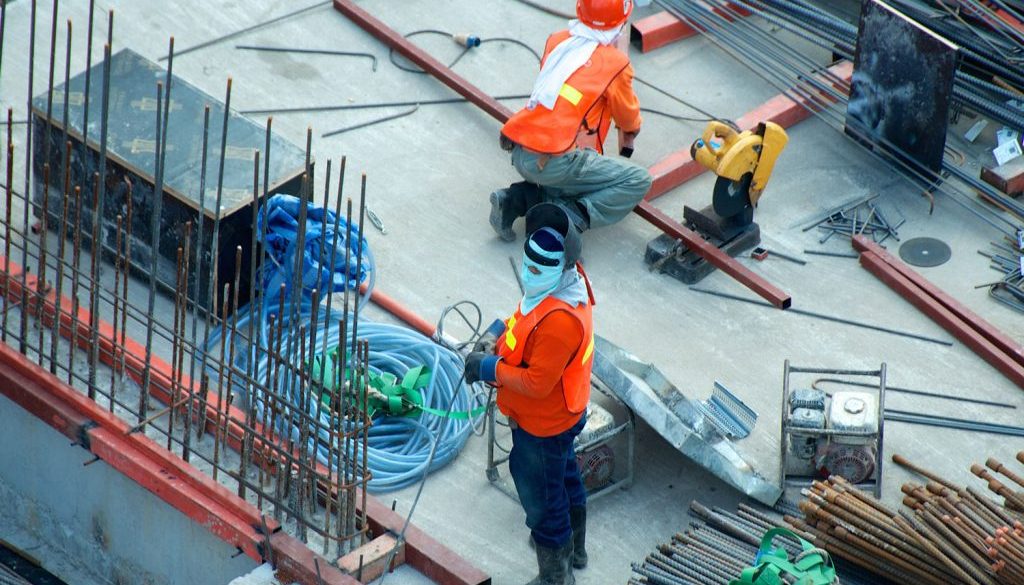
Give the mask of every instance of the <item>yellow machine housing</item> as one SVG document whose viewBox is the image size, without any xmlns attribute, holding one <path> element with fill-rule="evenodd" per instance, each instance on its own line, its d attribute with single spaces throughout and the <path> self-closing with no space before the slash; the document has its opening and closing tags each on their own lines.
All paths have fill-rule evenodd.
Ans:
<svg viewBox="0 0 1024 585">
<path fill-rule="evenodd" d="M 712 121 L 707 126 L 702 137 L 691 146 L 691 154 L 696 161 L 722 178 L 737 184 L 742 182 L 746 174 L 751 174 L 749 189 L 749 200 L 751 205 L 756 205 L 768 181 L 778 157 L 788 142 L 788 135 L 782 127 L 772 122 L 761 122 L 756 129 L 740 132 L 719 121 Z"/>
</svg>

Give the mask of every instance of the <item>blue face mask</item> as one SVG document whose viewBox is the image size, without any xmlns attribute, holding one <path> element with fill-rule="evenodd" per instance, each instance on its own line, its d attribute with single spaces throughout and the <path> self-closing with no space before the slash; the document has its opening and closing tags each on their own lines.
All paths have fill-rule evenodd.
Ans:
<svg viewBox="0 0 1024 585">
<path fill-rule="evenodd" d="M 532 240 L 528 244 L 533 252 L 543 257 L 557 262 L 555 266 L 546 266 L 534 261 L 524 252 L 521 271 L 520 275 L 524 290 L 524 296 L 520 306 L 522 312 L 525 316 L 538 305 L 550 294 L 555 291 L 561 281 L 564 265 L 564 251 L 548 251 L 543 249 Z"/>
</svg>

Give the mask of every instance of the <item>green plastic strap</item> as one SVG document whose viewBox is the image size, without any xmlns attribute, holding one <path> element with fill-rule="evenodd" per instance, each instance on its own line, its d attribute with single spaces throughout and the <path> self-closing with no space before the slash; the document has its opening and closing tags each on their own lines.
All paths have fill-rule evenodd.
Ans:
<svg viewBox="0 0 1024 585">
<path fill-rule="evenodd" d="M 730 582 L 730 585 L 780 585 L 785 582 L 781 576 L 784 573 L 798 578 L 794 585 L 830 585 L 836 582 L 836 573 L 827 554 L 817 553 L 815 547 L 788 529 L 782 528 L 775 528 L 766 532 L 762 539 L 754 567 L 750 567 L 742 571 L 740 577 Z M 809 553 L 795 563 L 790 560 L 784 547 L 773 548 L 771 544 L 774 538 L 780 535 L 785 535 L 796 539 L 805 553 Z"/>
<path fill-rule="evenodd" d="M 368 413 L 371 417 L 381 413 L 391 416 L 417 416 L 422 412 L 435 416 L 463 420 L 478 417 L 486 411 L 486 405 L 467 411 L 449 411 L 425 406 L 421 390 L 430 384 L 433 375 L 424 364 L 407 369 L 400 382 L 395 374 L 384 372 L 379 374 L 370 372 L 368 376 L 369 386 L 382 396 L 371 394 L 369 398 Z M 314 356 L 312 367 L 314 377 L 318 377 L 323 370 L 325 386 L 333 389 L 336 375 L 333 366 L 334 360 L 321 360 L 319 356 Z M 337 347 L 328 349 L 328 359 L 337 356 Z M 320 398 L 325 405 L 330 405 L 330 396 L 326 393 Z M 345 374 L 349 382 L 353 379 L 351 370 Z"/>
</svg>

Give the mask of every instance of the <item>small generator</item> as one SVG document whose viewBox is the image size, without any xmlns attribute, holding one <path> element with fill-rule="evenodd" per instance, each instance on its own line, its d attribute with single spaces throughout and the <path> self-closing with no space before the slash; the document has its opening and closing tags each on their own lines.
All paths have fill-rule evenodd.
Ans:
<svg viewBox="0 0 1024 585">
<path fill-rule="evenodd" d="M 805 485 L 816 479 L 824 479 L 832 475 L 837 475 L 860 487 L 874 490 L 876 496 L 880 496 L 883 447 L 883 425 L 886 364 L 873 371 L 805 368 L 791 366 L 786 360 L 784 374 L 780 445 L 782 450 L 780 473 L 783 488 L 794 485 Z M 791 390 L 791 374 L 813 374 L 875 377 L 878 381 L 877 391 L 837 391 L 830 394 L 812 387 L 798 387 Z"/>
</svg>

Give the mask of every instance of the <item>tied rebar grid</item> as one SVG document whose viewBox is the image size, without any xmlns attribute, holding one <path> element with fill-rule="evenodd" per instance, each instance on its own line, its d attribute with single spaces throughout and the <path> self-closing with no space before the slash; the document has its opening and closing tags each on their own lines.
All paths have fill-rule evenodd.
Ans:
<svg viewBox="0 0 1024 585">
<path fill-rule="evenodd" d="M 153 216 L 152 241 L 142 242 L 133 233 L 132 185 L 127 182 L 121 196 L 107 184 L 106 156 L 114 14 L 110 11 L 104 49 L 99 134 L 100 167 L 84 184 L 72 184 L 72 159 L 88 155 L 86 144 L 68 139 L 68 89 L 72 54 L 72 21 L 61 31 L 54 1 L 51 28 L 47 121 L 63 118 L 61 142 L 42 132 L 42 152 L 58 149 L 60 161 L 54 169 L 45 161 L 33 182 L 31 92 L 29 85 L 27 146 L 24 153 L 16 153 L 12 133 L 14 109 L 8 108 L 3 192 L 5 207 L 0 220 L 3 260 L 0 283 L 2 341 L 133 425 L 125 433 L 144 433 L 252 503 L 310 546 L 336 558 L 369 541 L 365 488 L 372 477 L 367 466 L 369 344 L 355 334 L 361 305 L 359 293 L 314 295 L 314 323 L 303 323 L 298 309 L 279 310 L 264 327 L 238 325 L 240 290 L 248 286 L 251 312 L 261 314 L 272 296 L 259 285 L 265 258 L 257 256 L 257 224 L 262 156 L 262 200 L 267 199 L 272 121 L 267 121 L 265 150 L 253 152 L 251 271 L 242 275 L 239 246 L 232 282 L 217 283 L 217 268 L 202 270 L 205 251 L 220 249 L 220 207 L 232 80 L 228 80 L 217 177 L 217 210 L 213 215 L 212 241 L 204 242 L 204 214 L 183 226 L 184 236 L 176 250 L 175 283 L 161 282 L 153 265 L 140 266 L 137 258 L 160 249 L 159 210 Z M 156 82 L 155 193 L 161 195 L 172 90 L 174 42 L 171 38 L 166 79 Z M 316 334 L 320 314 L 328 321 L 318 326 L 341 331 L 339 347 L 332 352 L 334 379 L 325 381 L 326 369 L 313 370 L 314 355 L 327 356 L 328 347 Z M 321 251 L 317 268 L 334 267 L 345 171 L 343 157 L 337 182 L 334 249 Z M 63 113 L 53 112 L 55 57 L 60 49 L 65 59 Z M 314 204 L 310 130 L 307 137 L 301 205 Z M 204 209 L 210 117 L 205 108 L 199 208 Z M 16 161 L 26 167 L 24 191 L 18 193 L 13 184 Z M 332 196 L 330 160 L 324 181 L 323 208 Z M 94 4 L 91 0 L 85 40 L 92 47 Z M 351 198 L 346 221 L 362 235 L 362 213 L 353 225 Z M 32 1 L 31 37 L 34 47 L 37 0 Z M 296 271 L 291 291 L 302 290 L 302 271 Z M 221 330 L 220 341 L 208 348 L 211 329 Z M 128 336 L 129 329 L 144 332 L 143 343 Z M 5 20 L 0 19 L 0 52 L 2 56 Z M 365 175 L 358 204 L 365 210 Z M 158 293 L 158 289 L 170 292 L 170 306 Z M 361 267 L 363 246 L 359 246 L 354 259 Z M 305 233 L 305 214 L 301 215 L 298 230 Z M 209 290 L 210 298 L 198 299 L 201 290 Z M 34 57 L 25 78 L 33 78 Z"/>
</svg>

